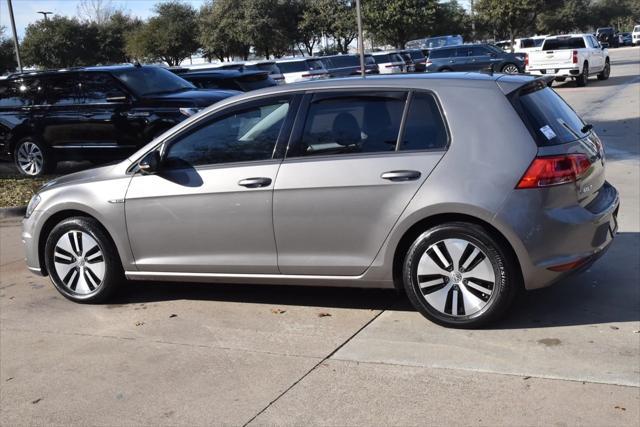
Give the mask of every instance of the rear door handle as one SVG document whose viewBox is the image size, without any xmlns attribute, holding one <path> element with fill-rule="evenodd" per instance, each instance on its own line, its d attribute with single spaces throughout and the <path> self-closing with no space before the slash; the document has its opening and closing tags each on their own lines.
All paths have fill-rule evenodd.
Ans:
<svg viewBox="0 0 640 427">
<path fill-rule="evenodd" d="M 243 186 L 249 188 L 256 188 L 265 187 L 270 185 L 272 181 L 270 178 L 262 177 L 256 177 L 252 178 L 247 178 L 239 181 L 237 185 Z"/>
<path fill-rule="evenodd" d="M 419 179 L 421 175 L 420 171 L 408 170 L 399 170 L 395 171 L 389 171 L 382 174 L 380 178 L 396 182 L 409 181 L 413 181 Z"/>
</svg>

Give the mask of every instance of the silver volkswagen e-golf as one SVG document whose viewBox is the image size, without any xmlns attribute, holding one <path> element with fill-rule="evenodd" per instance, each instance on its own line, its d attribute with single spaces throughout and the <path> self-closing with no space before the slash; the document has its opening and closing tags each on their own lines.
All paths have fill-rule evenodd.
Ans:
<svg viewBox="0 0 640 427">
<path fill-rule="evenodd" d="M 49 276 L 60 294 L 75 302 L 103 302 L 124 279 L 396 288 L 404 289 L 417 310 L 431 320 L 447 326 L 476 327 L 496 319 L 509 307 L 518 290 L 544 287 L 589 265 L 608 248 L 617 230 L 618 191 L 605 180 L 603 146 L 596 133 L 540 78 L 477 73 L 449 73 L 440 75 L 386 76 L 319 81 L 266 89 L 222 101 L 166 132 L 124 162 L 58 178 L 45 185 L 28 205 L 23 233 L 28 268 L 35 273 Z"/>
</svg>

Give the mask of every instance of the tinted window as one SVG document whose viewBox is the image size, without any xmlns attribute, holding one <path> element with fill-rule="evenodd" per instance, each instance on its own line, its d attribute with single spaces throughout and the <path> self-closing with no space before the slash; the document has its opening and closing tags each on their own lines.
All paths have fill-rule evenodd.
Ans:
<svg viewBox="0 0 640 427">
<path fill-rule="evenodd" d="M 128 87 L 132 91 L 136 94 L 142 96 L 154 94 L 170 93 L 182 91 L 195 88 L 192 84 L 171 72 L 161 67 L 148 66 L 146 67 L 132 67 L 112 71 L 112 74 Z"/>
<path fill-rule="evenodd" d="M 425 57 L 422 51 L 410 51 L 409 53 L 412 59 L 415 60 L 420 61 L 418 60 L 423 60 Z"/>
<path fill-rule="evenodd" d="M 565 38 L 547 39 L 544 41 L 543 50 L 553 50 L 570 49 L 574 49 L 585 48 L 585 43 L 582 37 L 571 37 L 569 38 Z"/>
<path fill-rule="evenodd" d="M 365 55 L 365 64 L 368 65 L 375 65 L 376 63 L 376 61 L 374 57 L 369 55 Z"/>
<path fill-rule="evenodd" d="M 306 62 L 309 70 L 314 71 L 320 71 L 325 70 L 324 66 L 320 60 L 307 60 Z"/>
<path fill-rule="evenodd" d="M 79 103 L 85 103 L 89 104 L 94 103 L 106 103 L 108 97 L 112 97 L 125 96 L 125 93 L 118 87 L 116 83 L 110 75 L 103 73 L 82 73 L 80 76 L 78 85 L 79 91 Z"/>
<path fill-rule="evenodd" d="M 289 106 L 288 99 L 277 100 L 273 100 L 268 103 L 238 111 L 224 117 L 215 119 L 178 140 L 169 147 L 166 156 L 167 166 L 177 168 L 187 166 L 194 166 L 271 159 L 283 123 L 286 117 Z"/>
<path fill-rule="evenodd" d="M 281 72 L 278 66 L 274 63 L 258 63 L 260 64 L 245 65 L 245 69 L 250 70 L 254 70 L 267 71 L 271 74 L 281 74 Z"/>
<path fill-rule="evenodd" d="M 18 80 L 10 80 L 0 81 L 0 107 L 18 107 L 32 105 L 37 102 L 38 95 L 43 91 L 38 79 L 20 79 Z"/>
<path fill-rule="evenodd" d="M 307 71 L 307 65 L 305 61 L 294 61 L 290 62 L 284 62 L 278 63 L 279 70 L 283 73 L 289 73 L 302 72 Z"/>
<path fill-rule="evenodd" d="M 446 147 L 447 141 L 447 135 L 445 125 L 435 100 L 431 95 L 423 93 L 416 93 L 412 98 L 408 113 L 406 120 L 404 135 L 399 150 L 414 150 L 437 149 Z"/>
<path fill-rule="evenodd" d="M 490 52 L 489 51 L 489 50 L 483 47 L 479 46 L 474 46 L 470 48 L 469 56 L 488 56 Z"/>
<path fill-rule="evenodd" d="M 570 142 L 583 137 L 587 135 L 580 130 L 584 127 L 584 123 L 579 117 L 563 99 L 549 87 L 519 96 L 519 101 L 523 111 L 526 120 L 534 132 L 537 140 L 540 145 L 552 145 Z"/>
<path fill-rule="evenodd" d="M 430 53 L 429 58 L 431 59 L 446 58 L 450 57 L 455 56 L 455 49 L 438 49 L 436 50 L 432 50 Z"/>
<path fill-rule="evenodd" d="M 373 57 L 378 64 L 381 63 L 386 63 L 393 62 L 393 60 L 391 59 L 389 54 L 380 54 L 376 55 L 373 55 Z"/>
<path fill-rule="evenodd" d="M 341 55 L 339 56 L 335 56 L 326 58 L 331 67 L 350 67 L 359 65 L 359 59 L 357 56 L 349 55 Z"/>
<path fill-rule="evenodd" d="M 400 93 L 387 95 L 382 93 L 365 96 L 357 95 L 322 99 L 312 102 L 309 108 L 301 142 L 301 155 L 313 155 L 355 153 L 387 152 L 394 151 L 404 106 L 404 94 Z"/>
<path fill-rule="evenodd" d="M 78 102 L 78 82 L 75 75 L 67 74 L 68 75 L 50 76 L 43 80 L 43 84 L 45 88 L 44 104 L 58 106 L 73 105 Z"/>
</svg>

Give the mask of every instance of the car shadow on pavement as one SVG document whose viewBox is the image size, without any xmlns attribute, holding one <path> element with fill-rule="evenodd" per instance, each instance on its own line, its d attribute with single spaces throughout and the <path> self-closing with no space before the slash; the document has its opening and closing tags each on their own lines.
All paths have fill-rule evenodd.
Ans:
<svg viewBox="0 0 640 427">
<path fill-rule="evenodd" d="M 640 233 L 619 233 L 609 252 L 588 270 L 560 282 L 549 288 L 523 293 L 505 318 L 492 325 L 490 329 L 523 329 L 636 321 L 640 319 Z M 203 284 L 159 282 L 131 282 L 111 301 L 110 306 L 178 300 L 214 301 L 259 304 L 376 310 L 415 311 L 405 296 L 400 292 L 390 289 L 375 289 L 316 287 L 281 285 Z"/>
<path fill-rule="evenodd" d="M 592 76 L 590 77 L 586 88 L 593 87 L 605 87 L 623 85 L 627 83 L 631 82 L 636 79 L 636 77 L 627 75 L 621 76 L 612 76 L 606 80 L 599 80 Z M 569 78 L 563 82 L 554 81 L 553 88 L 555 89 L 570 88 L 574 88 L 578 87 L 575 80 Z"/>
</svg>

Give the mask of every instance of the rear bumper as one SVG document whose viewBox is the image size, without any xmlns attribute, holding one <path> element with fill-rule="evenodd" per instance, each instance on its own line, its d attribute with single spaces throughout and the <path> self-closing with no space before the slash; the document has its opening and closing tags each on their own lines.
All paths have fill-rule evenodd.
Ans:
<svg viewBox="0 0 640 427">
<path fill-rule="evenodd" d="M 595 262 L 608 248 L 615 237 L 617 230 L 617 215 L 620 203 L 619 195 L 616 189 L 608 183 L 605 183 L 594 201 L 585 207 L 578 205 L 566 207 L 554 207 L 538 208 L 548 202 L 546 193 L 535 190 L 516 190 L 496 217 L 499 221 L 508 223 L 517 236 L 518 246 L 516 253 L 520 262 L 526 289 L 535 289 L 548 286 L 567 276 L 583 270 Z"/>
<path fill-rule="evenodd" d="M 576 77 L 580 74 L 580 70 L 578 66 L 573 67 L 563 68 L 550 68 L 538 69 L 528 68 L 527 70 L 530 74 L 544 76 L 553 75 L 557 77 Z"/>
</svg>

